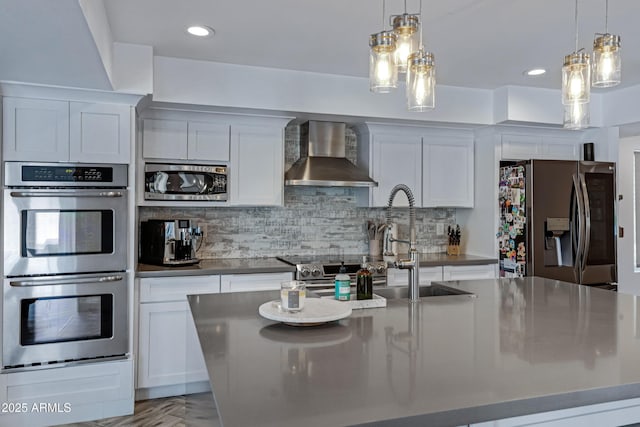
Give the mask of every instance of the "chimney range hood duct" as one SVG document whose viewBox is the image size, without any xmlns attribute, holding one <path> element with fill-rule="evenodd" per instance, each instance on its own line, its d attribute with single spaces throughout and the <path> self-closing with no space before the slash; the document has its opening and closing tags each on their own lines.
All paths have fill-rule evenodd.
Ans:
<svg viewBox="0 0 640 427">
<path fill-rule="evenodd" d="M 300 127 L 300 157 L 285 174 L 285 185 L 294 186 L 329 186 L 352 187 L 374 187 L 379 184 L 372 180 L 367 173 L 361 170 L 346 158 L 345 139 L 345 123 L 311 121 L 303 123 Z"/>
</svg>

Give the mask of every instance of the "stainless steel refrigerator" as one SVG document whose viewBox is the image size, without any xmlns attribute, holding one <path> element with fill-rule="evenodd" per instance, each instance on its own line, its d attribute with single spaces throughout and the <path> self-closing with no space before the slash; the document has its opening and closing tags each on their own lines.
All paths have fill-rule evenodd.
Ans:
<svg viewBox="0 0 640 427">
<path fill-rule="evenodd" d="M 616 200 L 615 163 L 602 162 L 546 160 L 531 160 L 524 162 L 501 164 L 499 178 L 500 223 L 497 235 L 500 261 L 500 276 L 505 277 L 536 276 L 589 285 L 612 283 L 617 282 L 616 251 Z"/>
</svg>

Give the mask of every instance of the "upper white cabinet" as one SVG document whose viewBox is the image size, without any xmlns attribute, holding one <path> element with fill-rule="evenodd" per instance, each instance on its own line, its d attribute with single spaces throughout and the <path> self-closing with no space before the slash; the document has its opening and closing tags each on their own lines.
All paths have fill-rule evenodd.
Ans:
<svg viewBox="0 0 640 427">
<path fill-rule="evenodd" d="M 229 124 L 214 123 L 180 120 L 154 119 L 143 119 L 143 133 L 142 154 L 145 159 L 163 159 L 172 161 L 183 160 L 190 160 L 206 162 L 216 161 L 223 162 L 228 162 L 230 158 Z"/>
<path fill-rule="evenodd" d="M 501 144 L 502 154 L 501 158 L 505 160 L 524 160 L 533 159 L 580 160 L 580 141 L 574 138 L 543 135 L 539 134 L 510 134 L 506 133 L 501 135 Z"/>
<path fill-rule="evenodd" d="M 284 128 L 280 125 L 238 125 L 231 128 L 231 162 L 229 187 L 230 191 L 230 203 L 240 205 L 279 205 L 283 204 L 284 178 Z"/>
<path fill-rule="evenodd" d="M 131 114 L 129 105 L 100 104 L 77 102 L 70 102 L 69 160 L 80 162 L 119 163 L 129 163 L 131 158 Z"/>
<path fill-rule="evenodd" d="M 24 98 L 4 97 L 3 102 L 3 160 L 24 161 L 46 161 L 59 162 L 70 161 L 100 163 L 130 163 L 131 113 L 130 106 L 118 104 L 105 104 Z"/>
<path fill-rule="evenodd" d="M 370 207 L 383 207 L 387 205 L 391 189 L 398 184 L 405 184 L 413 191 L 416 207 L 474 207 L 474 138 L 472 132 L 465 130 L 450 130 L 410 126 L 396 126 L 369 123 L 359 128 L 361 142 L 358 147 L 358 165 L 367 168 L 372 178 L 380 184 L 371 190 L 369 203 Z M 394 200 L 394 206 L 408 206 L 407 199 L 401 191 Z"/>
<path fill-rule="evenodd" d="M 422 173 L 422 140 L 420 135 L 411 134 L 400 132 L 396 133 L 387 132 L 373 134 L 371 138 L 372 161 L 371 176 L 379 185 L 372 189 L 371 207 L 387 206 L 391 189 L 398 184 L 405 184 L 410 188 L 414 196 L 416 205 L 420 207 L 421 201 L 422 185 L 421 181 Z M 396 196 L 393 203 L 394 206 L 409 206 L 408 200 L 404 193 L 400 192 Z"/>
<path fill-rule="evenodd" d="M 423 190 L 422 207 L 474 207 L 474 143 L 473 136 L 469 134 L 464 136 L 448 135 L 433 136 L 429 135 L 423 138 Z"/>
</svg>

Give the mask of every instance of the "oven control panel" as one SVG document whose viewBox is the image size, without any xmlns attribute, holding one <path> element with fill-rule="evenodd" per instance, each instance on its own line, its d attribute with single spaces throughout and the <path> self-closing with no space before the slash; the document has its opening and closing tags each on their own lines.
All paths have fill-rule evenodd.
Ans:
<svg viewBox="0 0 640 427">
<path fill-rule="evenodd" d="M 96 182 L 101 183 L 113 181 L 113 173 L 112 168 L 106 167 L 88 167 L 66 166 L 22 166 L 22 181 L 27 182 Z"/>
</svg>

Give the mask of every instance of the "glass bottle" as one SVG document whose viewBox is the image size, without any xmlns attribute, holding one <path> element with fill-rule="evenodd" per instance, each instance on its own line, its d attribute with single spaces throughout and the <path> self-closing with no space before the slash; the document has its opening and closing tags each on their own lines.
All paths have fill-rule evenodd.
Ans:
<svg viewBox="0 0 640 427">
<path fill-rule="evenodd" d="M 335 277 L 335 300 L 346 301 L 350 300 L 351 290 L 350 276 L 346 272 L 346 268 L 344 265 L 343 261 L 338 273 Z"/>
<path fill-rule="evenodd" d="M 361 269 L 357 273 L 356 285 L 357 299 L 358 300 L 372 299 L 373 295 L 373 282 L 371 273 L 366 267 L 366 256 L 363 256 L 363 260 L 361 265 Z"/>
</svg>

